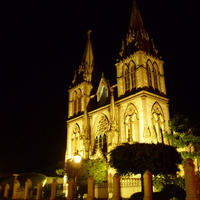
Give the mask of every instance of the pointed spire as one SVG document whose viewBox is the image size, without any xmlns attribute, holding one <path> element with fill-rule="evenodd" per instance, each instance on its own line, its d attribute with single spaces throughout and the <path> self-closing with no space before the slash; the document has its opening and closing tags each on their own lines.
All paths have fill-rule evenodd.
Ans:
<svg viewBox="0 0 200 200">
<path fill-rule="evenodd" d="M 137 40 L 139 34 L 140 35 L 142 36 L 142 38 L 146 36 L 145 30 L 143 25 L 143 21 L 138 7 L 136 3 L 136 0 L 133 0 L 132 10 L 131 13 L 129 29 L 127 36 L 126 42 L 127 40 L 127 45 Z"/>
<path fill-rule="evenodd" d="M 72 84 L 74 84 L 76 80 L 77 76 L 76 70 L 75 70 L 72 82 Z"/>
<path fill-rule="evenodd" d="M 133 0 L 133 4 L 131 14 L 130 23 L 129 30 L 133 30 L 137 31 L 138 30 L 142 30 L 144 29 L 143 25 L 143 21 L 138 7 L 136 3 L 136 0 Z"/>
<path fill-rule="evenodd" d="M 121 50 L 119 54 L 121 57 L 123 55 L 125 48 L 124 40 L 123 38 L 122 43 Z"/>
<path fill-rule="evenodd" d="M 143 22 L 139 9 L 137 5 L 136 0 L 133 0 L 133 2 L 130 20 L 129 29 L 126 38 L 126 44 L 125 46 L 122 42 L 122 48 L 120 52 L 119 53 L 120 57 L 118 60 L 118 61 L 125 58 L 125 57 L 130 55 L 131 54 L 140 50 L 146 52 L 146 53 L 156 57 L 158 57 L 158 52 L 156 49 L 154 44 L 149 37 L 148 33 L 146 32 L 144 27 Z"/>
<path fill-rule="evenodd" d="M 82 59 L 81 65 L 79 67 L 79 75 L 82 71 L 83 73 L 83 78 L 85 81 L 89 81 L 90 83 L 92 76 L 91 78 L 94 65 L 94 60 L 93 51 L 92 47 L 90 33 L 93 31 L 89 30 L 88 31 L 88 37 L 86 45 Z"/>
<path fill-rule="evenodd" d="M 93 55 L 93 51 L 92 47 L 90 33 L 93 32 L 89 29 L 87 33 L 88 37 L 88 38 L 85 49 L 83 56 L 82 61 L 83 64 L 87 64 L 86 63 L 90 66 L 92 65 L 94 60 Z"/>
</svg>

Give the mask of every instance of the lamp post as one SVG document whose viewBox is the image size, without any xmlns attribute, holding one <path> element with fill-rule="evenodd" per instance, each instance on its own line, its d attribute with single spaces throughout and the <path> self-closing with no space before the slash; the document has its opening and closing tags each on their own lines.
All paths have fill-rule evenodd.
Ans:
<svg viewBox="0 0 200 200">
<path fill-rule="evenodd" d="M 74 160 L 77 170 L 76 168 L 75 179 L 74 196 L 74 199 L 78 199 L 77 187 L 77 183 L 78 171 L 78 162 L 79 164 L 81 160 L 81 156 L 78 152 L 78 149 L 77 151 L 74 155 Z"/>
</svg>

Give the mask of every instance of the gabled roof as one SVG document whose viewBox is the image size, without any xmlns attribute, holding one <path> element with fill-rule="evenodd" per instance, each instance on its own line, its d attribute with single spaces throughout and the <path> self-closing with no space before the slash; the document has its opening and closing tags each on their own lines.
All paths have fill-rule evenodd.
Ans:
<svg viewBox="0 0 200 200">
<path fill-rule="evenodd" d="M 105 154 L 101 151 L 103 150 L 99 148 L 98 147 L 92 156 L 90 156 L 90 159 L 105 159 L 106 161 L 106 157 Z"/>
</svg>

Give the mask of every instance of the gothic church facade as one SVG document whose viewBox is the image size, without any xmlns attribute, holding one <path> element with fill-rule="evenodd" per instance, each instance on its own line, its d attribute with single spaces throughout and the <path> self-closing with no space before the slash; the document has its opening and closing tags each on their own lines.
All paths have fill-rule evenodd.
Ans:
<svg viewBox="0 0 200 200">
<path fill-rule="evenodd" d="M 111 85 L 102 72 L 99 77 L 95 66 L 90 33 L 89 31 L 87 41 L 81 64 L 77 70 L 75 70 L 73 79 L 69 90 L 67 130 L 67 141 L 66 160 L 73 159 L 74 154 L 78 151 L 84 158 L 104 158 L 108 160 L 107 153 L 115 147 L 125 142 L 134 143 L 134 142 L 147 143 L 164 143 L 168 144 L 168 142 L 163 136 L 164 131 L 170 132 L 168 125 L 169 113 L 168 100 L 166 96 L 165 78 L 163 67 L 163 62 L 159 56 L 153 41 L 145 30 L 141 16 L 135 0 L 134 0 L 131 14 L 129 30 L 125 41 L 122 41 L 122 46 L 116 64 L 116 84 Z"/>
</svg>

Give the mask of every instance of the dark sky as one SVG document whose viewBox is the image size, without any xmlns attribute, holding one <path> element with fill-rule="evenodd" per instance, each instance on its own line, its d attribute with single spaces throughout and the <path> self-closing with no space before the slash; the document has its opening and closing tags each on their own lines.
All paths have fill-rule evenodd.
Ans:
<svg viewBox="0 0 200 200">
<path fill-rule="evenodd" d="M 52 1 L 15 1 L 1 5 L 1 46 L 0 87 L 1 93 L 0 104 L 1 108 L 0 131 L 0 173 L 9 172 L 17 173 L 22 172 L 39 172 L 49 174 L 54 171 L 58 162 L 64 160 L 66 144 L 66 129 L 68 88 L 71 83 L 74 70 L 80 65 L 87 38 L 87 30 L 92 29 L 91 36 L 94 54 L 95 63 L 100 71 L 104 71 L 105 77 L 112 80 L 115 75 L 115 62 L 121 47 L 121 40 L 126 37 L 128 29 L 132 4 L 132 0 L 96 0 Z M 199 59 L 200 49 L 200 17 L 199 13 L 200 7 L 200 0 L 137 0 L 144 23 L 145 29 L 154 40 L 155 45 L 164 61 L 164 67 L 167 93 L 170 100 L 170 116 L 179 111 L 183 111 L 191 113 L 200 111 L 200 83 L 199 79 L 200 73 L 200 63 Z"/>
</svg>

